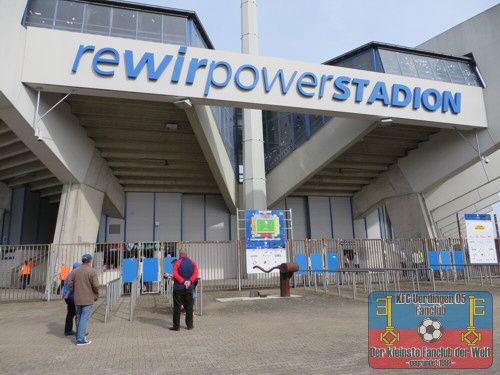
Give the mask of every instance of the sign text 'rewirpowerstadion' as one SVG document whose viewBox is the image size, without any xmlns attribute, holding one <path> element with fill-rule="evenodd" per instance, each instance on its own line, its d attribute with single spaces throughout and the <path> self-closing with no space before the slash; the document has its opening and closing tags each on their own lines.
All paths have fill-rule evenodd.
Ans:
<svg viewBox="0 0 500 375">
<path fill-rule="evenodd" d="M 261 90 L 265 95 L 273 90 L 281 90 L 281 94 L 286 95 L 293 86 L 302 97 L 319 99 L 328 98 L 336 102 L 346 101 L 353 95 L 355 103 L 364 103 L 370 105 L 380 101 L 384 106 L 397 107 L 410 107 L 414 110 L 424 109 L 431 112 L 438 111 L 460 114 L 462 93 L 431 88 L 411 87 L 401 84 L 387 84 L 382 81 L 373 82 L 369 80 L 342 75 L 338 76 L 327 74 L 318 75 L 310 71 L 300 72 L 296 70 L 286 75 L 282 69 L 269 69 L 265 66 L 257 66 L 250 64 L 235 66 L 224 60 L 215 61 L 202 58 L 194 58 L 186 59 L 187 47 L 181 45 L 176 56 L 169 54 L 158 56 L 148 51 L 138 56 L 131 50 L 124 50 L 123 57 L 115 48 L 107 47 L 96 50 L 95 45 L 80 45 L 73 63 L 72 72 L 76 74 L 84 55 L 92 55 L 92 70 L 100 76 L 111 77 L 115 75 L 114 67 L 124 62 L 127 79 L 136 79 L 145 68 L 148 81 L 157 81 L 163 74 L 172 62 L 173 66 L 170 78 L 171 84 L 193 85 L 203 70 L 204 90 L 203 96 L 208 97 L 212 89 L 221 89 L 231 84 L 243 91 Z"/>
</svg>

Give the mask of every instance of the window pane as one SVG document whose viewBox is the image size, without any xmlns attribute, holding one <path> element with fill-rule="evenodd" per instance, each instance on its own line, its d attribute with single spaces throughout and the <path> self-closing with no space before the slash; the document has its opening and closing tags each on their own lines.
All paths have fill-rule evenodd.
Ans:
<svg viewBox="0 0 500 375">
<path fill-rule="evenodd" d="M 163 21 L 163 42 L 165 43 L 181 45 L 186 45 L 186 23 L 187 19 L 182 17 L 170 16 L 165 15 Z"/>
<path fill-rule="evenodd" d="M 295 147 L 297 147 L 306 141 L 306 132 L 305 117 L 309 115 L 298 114 L 294 114 L 294 141 Z"/>
<path fill-rule="evenodd" d="M 137 11 L 125 9 L 114 8 L 113 11 L 112 23 L 111 36 L 122 37 L 136 39 L 137 17 Z"/>
<path fill-rule="evenodd" d="M 466 84 L 466 83 L 461 70 L 459 66 L 458 62 L 452 61 L 447 61 L 446 64 L 447 70 L 452 82 L 455 83 L 462 84 Z"/>
<path fill-rule="evenodd" d="M 58 29 L 69 30 L 82 31 L 82 25 L 84 8 L 84 4 L 82 3 L 64 1 L 60 1 L 58 7 L 56 18 L 55 28 Z"/>
<path fill-rule="evenodd" d="M 407 76 L 414 77 L 418 77 L 415 65 L 413 61 L 413 59 L 412 55 L 407 54 L 398 52 L 397 55 L 400 66 L 401 67 L 402 75 Z"/>
<path fill-rule="evenodd" d="M 395 52 L 382 49 L 379 49 L 379 51 L 383 66 L 385 73 L 390 74 L 402 75 L 400 66 Z"/>
<path fill-rule="evenodd" d="M 480 86 L 480 83 L 478 78 L 473 68 L 469 64 L 463 63 L 459 63 L 461 69 L 465 79 L 467 85 L 476 86 Z"/>
<path fill-rule="evenodd" d="M 34 26 L 48 28 L 53 28 L 53 21 L 54 17 L 56 0 L 32 0 L 29 4 L 26 17 L 26 26 Z"/>
<path fill-rule="evenodd" d="M 439 81 L 450 82 L 450 78 L 449 77 L 443 61 L 438 59 L 433 58 L 429 58 L 431 65 L 432 68 L 434 73 L 435 79 Z"/>
<path fill-rule="evenodd" d="M 431 65 L 427 57 L 421 56 L 413 56 L 418 75 L 421 78 L 433 80 L 435 80 Z"/>
<path fill-rule="evenodd" d="M 98 5 L 92 4 L 88 4 L 86 9 L 85 20 L 84 32 L 92 34 L 109 35 L 110 18 L 111 12 L 111 8 L 105 7 Z"/>
<path fill-rule="evenodd" d="M 157 42 L 161 42 L 162 24 L 162 16 L 158 14 L 146 13 L 139 12 L 138 40 L 139 39 Z"/>
<path fill-rule="evenodd" d="M 191 29 L 192 35 L 192 46 L 195 47 L 202 48 L 206 48 L 206 45 L 198 29 L 194 23 L 192 22 L 190 22 Z"/>
</svg>

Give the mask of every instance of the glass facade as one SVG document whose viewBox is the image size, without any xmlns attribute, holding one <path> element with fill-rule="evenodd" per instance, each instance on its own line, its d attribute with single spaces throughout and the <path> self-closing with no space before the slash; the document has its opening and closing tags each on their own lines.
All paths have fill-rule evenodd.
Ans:
<svg viewBox="0 0 500 375">
<path fill-rule="evenodd" d="M 211 106 L 210 108 L 213 114 L 219 131 L 235 173 L 237 173 L 237 167 L 239 163 L 239 153 L 241 149 L 241 144 L 240 135 L 238 131 L 238 115 L 237 113 L 238 109 L 229 107 L 219 107 Z"/>
<path fill-rule="evenodd" d="M 184 45 L 204 48 L 208 46 L 196 24 L 186 16 L 156 13 L 152 12 L 88 3 L 84 1 L 58 0 L 30 0 L 23 22 L 24 26 L 30 26 L 117 37 L 142 40 L 179 45 Z"/>
<path fill-rule="evenodd" d="M 266 173 L 270 171 L 297 148 L 305 142 L 321 128 L 325 124 L 333 118 L 331 117 L 304 114 L 263 111 L 264 148 Z"/>
<path fill-rule="evenodd" d="M 473 86 L 482 86 L 481 81 L 472 62 L 449 59 L 434 56 L 431 54 L 427 55 L 423 52 L 416 51 L 412 53 L 402 50 L 383 48 L 383 45 L 362 50 L 347 57 L 335 59 L 327 64 L 355 69 L 373 71 L 418 78 L 440 81 Z"/>
</svg>

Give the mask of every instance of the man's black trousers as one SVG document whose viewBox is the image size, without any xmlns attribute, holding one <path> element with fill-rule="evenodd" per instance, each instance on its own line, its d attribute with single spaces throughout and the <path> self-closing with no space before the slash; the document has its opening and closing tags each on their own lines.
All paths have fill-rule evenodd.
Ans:
<svg viewBox="0 0 500 375">
<path fill-rule="evenodd" d="M 193 328 L 193 290 L 174 290 L 173 295 L 174 306 L 173 319 L 173 328 L 177 329 L 180 328 L 180 324 L 181 306 L 184 306 L 186 310 L 186 320 L 185 320 L 187 328 Z"/>
<path fill-rule="evenodd" d="M 65 328 L 64 332 L 66 333 L 70 333 L 73 329 L 73 319 L 74 319 L 76 315 L 76 311 L 75 307 L 74 300 L 67 298 L 65 299 L 64 299 L 67 305 L 67 312 L 65 324 Z"/>
</svg>

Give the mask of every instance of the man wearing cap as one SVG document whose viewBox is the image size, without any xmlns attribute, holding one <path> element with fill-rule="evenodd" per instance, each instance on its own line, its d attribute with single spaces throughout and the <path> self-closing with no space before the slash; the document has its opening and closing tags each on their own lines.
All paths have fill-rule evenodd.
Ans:
<svg viewBox="0 0 500 375">
<path fill-rule="evenodd" d="M 173 298 L 174 302 L 173 323 L 173 327 L 168 329 L 175 331 L 180 331 L 180 320 L 181 306 L 183 305 L 186 310 L 186 317 L 185 321 L 188 330 L 193 329 L 193 297 L 194 283 L 198 276 L 198 267 L 194 261 L 187 257 L 186 250 L 181 248 L 180 253 L 180 258 L 175 263 L 173 268 L 174 282 L 174 287 Z"/>
<path fill-rule="evenodd" d="M 74 299 L 76 314 L 76 345 L 79 346 L 87 345 L 91 343 L 85 336 L 88 320 L 91 314 L 94 302 L 97 301 L 99 294 L 99 284 L 96 270 L 91 267 L 92 257 L 89 253 L 82 256 L 82 265 L 74 270 L 73 271 L 70 278 L 70 291 L 74 293 Z"/>
<path fill-rule="evenodd" d="M 67 313 L 65 323 L 65 328 L 64 332 L 65 336 L 75 335 L 75 332 L 73 330 L 73 320 L 76 315 L 74 300 L 74 293 L 71 293 L 69 286 L 70 278 L 73 271 L 67 275 L 65 281 L 63 291 L 63 297 L 67 306 Z M 77 262 L 73 264 L 73 270 L 79 267 L 82 263 Z"/>
</svg>

